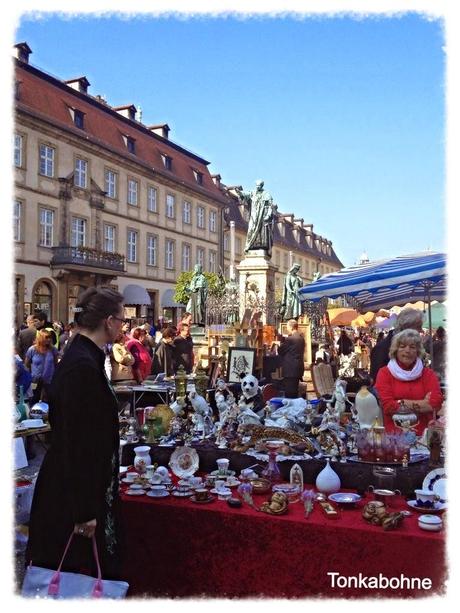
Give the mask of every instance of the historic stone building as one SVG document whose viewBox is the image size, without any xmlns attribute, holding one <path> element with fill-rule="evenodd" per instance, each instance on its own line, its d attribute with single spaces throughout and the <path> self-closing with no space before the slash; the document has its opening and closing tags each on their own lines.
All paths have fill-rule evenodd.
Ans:
<svg viewBox="0 0 460 613">
<path fill-rule="evenodd" d="M 90 94 L 90 82 L 83 76 L 62 81 L 29 64 L 30 49 L 26 43 L 15 44 L 14 226 L 16 323 L 22 322 L 24 315 L 36 309 L 46 310 L 50 319 L 73 320 L 72 309 L 80 292 L 91 285 L 111 285 L 125 294 L 126 315 L 132 317 L 164 315 L 175 320 L 183 307 L 173 302 L 174 285 L 179 272 L 191 270 L 198 261 L 206 271 L 217 272 L 230 266 L 230 221 L 235 222 L 235 264 L 242 258 L 247 225 L 234 191 L 221 183 L 219 175 L 210 175 L 207 161 L 170 140 L 168 124 L 144 126 L 134 104 L 112 107 L 100 96 Z M 279 267 L 275 284 L 279 286 L 292 261 L 301 263 L 303 278 L 308 282 L 316 270 L 324 273 L 342 267 L 329 241 L 313 233 L 313 228 L 291 215 L 278 215 L 272 261 Z"/>
</svg>

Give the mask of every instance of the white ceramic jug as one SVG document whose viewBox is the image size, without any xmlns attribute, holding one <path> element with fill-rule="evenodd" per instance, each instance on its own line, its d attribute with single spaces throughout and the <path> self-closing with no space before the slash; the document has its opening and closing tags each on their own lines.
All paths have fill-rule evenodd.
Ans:
<svg viewBox="0 0 460 613">
<path fill-rule="evenodd" d="M 316 489 L 320 492 L 326 494 L 337 492 L 339 491 L 341 484 L 340 478 L 337 474 L 331 467 L 329 463 L 331 459 L 327 458 L 326 465 L 323 469 L 318 475 L 316 479 Z"/>
<path fill-rule="evenodd" d="M 134 467 L 137 472 L 141 475 L 145 473 L 147 466 L 151 465 L 151 461 L 149 451 L 150 453 L 150 446 L 140 446 L 133 449 L 135 453 L 134 463 Z"/>
</svg>

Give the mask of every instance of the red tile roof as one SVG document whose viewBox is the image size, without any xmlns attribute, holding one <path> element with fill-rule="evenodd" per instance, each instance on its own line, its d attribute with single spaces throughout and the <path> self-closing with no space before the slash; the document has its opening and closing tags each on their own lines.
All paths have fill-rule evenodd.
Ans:
<svg viewBox="0 0 460 613">
<path fill-rule="evenodd" d="M 93 140 L 113 151 L 132 160 L 152 168 L 157 172 L 193 189 L 197 192 L 212 198 L 218 203 L 225 204 L 226 200 L 212 179 L 208 169 L 209 162 L 171 141 L 151 132 L 142 124 L 123 117 L 109 106 L 88 95 L 80 93 L 56 78 L 28 64 L 16 60 L 16 79 L 21 82 L 19 93 L 18 109 L 34 113 L 89 140 Z M 85 130 L 75 128 L 69 108 L 75 108 L 85 113 Z M 128 136 L 135 140 L 135 154 L 130 154 L 127 150 L 123 136 Z M 172 159 L 172 171 L 166 171 L 161 154 L 168 154 Z M 192 169 L 199 170 L 203 175 L 202 185 L 198 185 Z"/>
</svg>

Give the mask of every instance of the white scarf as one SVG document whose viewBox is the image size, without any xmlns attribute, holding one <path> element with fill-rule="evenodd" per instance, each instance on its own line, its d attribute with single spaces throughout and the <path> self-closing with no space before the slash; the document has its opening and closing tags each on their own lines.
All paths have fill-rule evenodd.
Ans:
<svg viewBox="0 0 460 613">
<path fill-rule="evenodd" d="M 417 357 L 415 364 L 411 370 L 405 370 L 401 368 L 395 359 L 391 359 L 387 365 L 390 372 L 396 379 L 403 381 L 412 381 L 419 378 L 422 374 L 423 368 L 423 364 L 421 359 Z"/>
</svg>

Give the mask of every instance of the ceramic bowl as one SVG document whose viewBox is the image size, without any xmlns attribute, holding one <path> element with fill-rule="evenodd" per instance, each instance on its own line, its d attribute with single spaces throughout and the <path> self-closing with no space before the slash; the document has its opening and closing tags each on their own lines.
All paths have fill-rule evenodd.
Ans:
<svg viewBox="0 0 460 613">
<path fill-rule="evenodd" d="M 250 482 L 252 484 L 253 488 L 253 493 L 256 494 L 264 494 L 270 491 L 271 487 L 271 483 L 268 479 L 262 478 L 257 478 L 255 479 L 251 479 Z"/>
<path fill-rule="evenodd" d="M 441 530 L 443 526 L 442 519 L 438 516 L 429 514 L 419 515 L 418 524 L 421 529 L 429 531 L 434 531 L 436 532 Z"/>
</svg>

